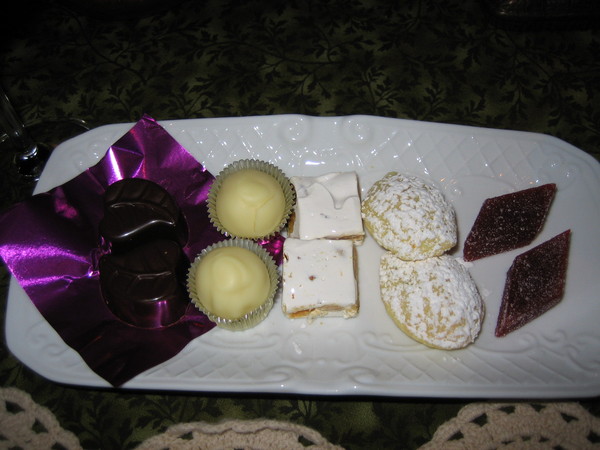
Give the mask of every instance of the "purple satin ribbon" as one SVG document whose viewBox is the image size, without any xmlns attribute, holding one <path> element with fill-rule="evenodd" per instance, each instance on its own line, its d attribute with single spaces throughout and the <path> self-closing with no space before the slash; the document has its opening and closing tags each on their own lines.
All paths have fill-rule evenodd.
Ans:
<svg viewBox="0 0 600 450">
<path fill-rule="evenodd" d="M 103 195 L 107 186 L 121 178 L 138 177 L 154 181 L 166 189 L 178 203 L 188 225 L 189 237 L 183 249 L 190 261 L 207 246 L 225 238 L 210 224 L 206 204 L 207 194 L 214 177 L 151 117 L 145 116 L 121 138 L 110 147 L 107 153 L 98 163 L 70 181 L 47 192 L 38 194 L 12 207 L 0 216 L 0 256 L 43 316 L 58 333 L 67 345 L 77 351 L 92 370 L 114 386 L 119 386 L 144 371 L 173 357 L 192 340 L 212 329 L 215 325 L 190 303 L 183 317 L 170 326 L 152 329 L 132 326 L 120 320 L 110 311 L 101 295 L 97 265 L 99 258 L 104 251 L 98 236 L 98 225 L 103 214 Z M 283 238 L 279 237 L 262 243 L 280 264 Z"/>
</svg>

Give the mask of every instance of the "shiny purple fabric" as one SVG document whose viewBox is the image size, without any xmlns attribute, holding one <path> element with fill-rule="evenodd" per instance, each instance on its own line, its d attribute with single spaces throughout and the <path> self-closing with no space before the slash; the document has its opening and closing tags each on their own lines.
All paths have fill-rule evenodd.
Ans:
<svg viewBox="0 0 600 450">
<path fill-rule="evenodd" d="M 98 225 L 103 214 L 103 195 L 107 186 L 121 178 L 136 177 L 148 179 L 162 185 L 177 201 L 188 225 L 189 237 L 183 249 L 190 261 L 207 246 L 224 238 L 210 223 L 206 206 L 207 194 L 214 177 L 150 116 L 144 116 L 132 129 L 110 147 L 107 153 L 97 164 L 63 185 L 19 203 L 0 216 L 0 256 L 43 316 L 69 346 L 78 352 L 91 369 L 114 386 L 119 386 L 140 373 L 173 357 L 193 339 L 212 329 L 215 325 L 190 304 L 182 318 L 170 326 L 159 328 L 143 328 L 131 326 L 117 318 L 106 305 L 99 289 L 98 259 L 104 251 L 98 235 Z M 280 264 L 283 238 L 279 237 L 263 244 Z"/>
</svg>

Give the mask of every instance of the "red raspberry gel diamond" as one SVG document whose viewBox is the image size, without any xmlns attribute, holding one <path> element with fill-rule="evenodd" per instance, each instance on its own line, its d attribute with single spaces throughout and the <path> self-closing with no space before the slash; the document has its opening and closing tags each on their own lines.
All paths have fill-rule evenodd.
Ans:
<svg viewBox="0 0 600 450">
<path fill-rule="evenodd" d="M 531 243 L 542 228 L 556 191 L 556 184 L 546 184 L 541 186 L 527 189 L 485 200 L 464 245 L 464 260 L 472 261 L 525 246 Z"/>
<path fill-rule="evenodd" d="M 495 332 L 496 337 L 502 337 L 532 321 L 546 312 L 561 301 L 564 293 L 567 266 L 570 240 L 570 229 L 516 257 L 508 272 Z"/>
</svg>

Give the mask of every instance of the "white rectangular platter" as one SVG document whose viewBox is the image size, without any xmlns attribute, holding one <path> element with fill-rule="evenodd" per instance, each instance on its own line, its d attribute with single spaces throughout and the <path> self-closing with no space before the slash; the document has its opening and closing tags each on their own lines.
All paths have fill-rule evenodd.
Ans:
<svg viewBox="0 0 600 450">
<path fill-rule="evenodd" d="M 303 319 L 289 320 L 282 315 L 279 297 L 267 319 L 255 328 L 241 333 L 216 329 L 192 341 L 180 354 L 125 383 L 122 389 L 136 389 L 336 395 L 375 395 L 401 397 L 520 398 L 570 398 L 600 396 L 600 165 L 590 156 L 563 141 L 545 135 L 364 116 L 326 117 L 284 115 L 276 116 L 179 120 L 160 123 L 214 175 L 230 162 L 247 157 L 273 162 L 289 175 L 315 175 L 333 171 L 357 171 L 363 195 L 372 183 L 391 170 L 419 176 L 438 186 L 455 206 L 459 230 L 459 244 L 452 255 L 462 256 L 462 244 L 485 198 L 553 181 L 559 189 L 542 232 L 529 247 L 480 260 L 468 266 L 485 302 L 487 312 L 480 336 L 474 344 L 462 350 L 444 351 L 427 348 L 406 337 L 387 315 L 379 296 L 378 263 L 381 250 L 369 236 L 358 250 L 359 266 L 360 312 L 356 319 L 324 318 L 310 323 Z M 573 230 L 565 296 L 560 304 L 530 324 L 501 339 L 493 336 L 507 269 L 516 255 L 567 229 Z M 109 387 L 108 383 L 92 372 L 75 351 L 65 345 L 13 279 L 10 287 L 6 324 L 7 344 L 14 355 L 33 370 L 54 381 L 82 386 Z M 53 154 L 35 191 L 40 193 L 65 182 L 99 161 L 110 145 L 128 131 L 132 124 L 114 124 L 100 127 L 61 144 Z"/>
</svg>

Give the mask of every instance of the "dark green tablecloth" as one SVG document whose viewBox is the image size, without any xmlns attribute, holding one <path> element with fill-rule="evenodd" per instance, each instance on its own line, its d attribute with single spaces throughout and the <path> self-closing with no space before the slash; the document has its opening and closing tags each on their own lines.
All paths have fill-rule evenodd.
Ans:
<svg viewBox="0 0 600 450">
<path fill-rule="evenodd" d="M 159 120 L 169 119 L 297 113 L 321 116 L 363 114 L 546 133 L 560 138 L 600 158 L 600 30 L 570 27 L 511 28 L 492 20 L 480 3 L 473 1 L 437 1 L 332 0 L 283 2 L 279 0 L 126 2 L 80 0 L 88 9 L 82 12 L 59 2 L 20 2 L 16 11 L 3 17 L 0 62 L 0 80 L 26 124 L 66 118 L 82 118 L 94 126 L 118 122 L 136 122 L 145 112 Z M 471 400 L 316 397 L 103 391 L 56 385 L 29 371 L 1 346 L 0 380 L 3 386 L 15 386 L 30 393 L 34 400 L 52 410 L 64 428 L 74 431 L 85 448 L 129 448 L 175 423 L 228 418 L 275 418 L 314 427 L 332 442 L 350 448 L 414 448 L 429 440 L 436 428 Z M 20 181 L 11 162 L 11 154 L 0 152 L 2 209 L 28 196 L 32 187 Z M 3 319 L 10 276 L 5 266 L 0 266 L 0 297 Z M 61 140 L 58 128 L 40 129 L 39 139 Z M 599 416 L 599 399 L 581 399 L 581 404 Z"/>
</svg>

